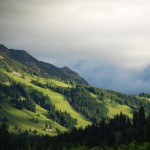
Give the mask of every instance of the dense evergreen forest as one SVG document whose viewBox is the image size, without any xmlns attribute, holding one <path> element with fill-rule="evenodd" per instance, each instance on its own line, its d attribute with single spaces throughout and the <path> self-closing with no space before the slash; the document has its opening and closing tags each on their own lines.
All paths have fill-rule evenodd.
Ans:
<svg viewBox="0 0 150 150">
<path fill-rule="evenodd" d="M 42 84 L 36 81 L 33 81 L 34 84 L 44 88 L 48 88 L 64 95 L 70 104 L 78 111 L 84 114 L 87 118 L 91 120 L 92 122 L 97 123 L 102 119 L 107 117 L 108 110 L 106 106 L 106 101 L 110 100 L 112 102 L 117 104 L 129 106 L 131 108 L 135 111 L 139 109 L 142 106 L 144 106 L 146 115 L 148 115 L 150 112 L 150 103 L 145 101 L 145 99 L 141 100 L 141 99 L 133 95 L 128 95 L 117 92 L 111 90 L 107 90 L 94 87 L 78 85 L 74 88 L 65 88 L 52 85 L 48 83 L 45 85 Z M 138 95 L 140 96 L 138 97 L 150 98 L 150 94 L 142 93 Z M 96 95 L 99 102 L 97 105 L 96 99 L 91 96 L 90 93 L 92 93 Z"/>
<path fill-rule="evenodd" d="M 99 123 L 102 119 L 107 117 L 108 110 L 104 103 L 97 103 L 96 99 L 92 97 L 85 87 L 80 85 L 78 85 L 74 88 L 65 88 L 54 86 L 48 83 L 45 85 L 37 81 L 33 80 L 32 79 L 32 83 L 43 88 L 49 88 L 55 91 L 64 95 L 65 95 L 66 99 L 70 104 L 73 108 L 85 116 L 94 123 Z"/>
<path fill-rule="evenodd" d="M 86 89 L 91 92 L 97 95 L 98 95 L 99 99 L 103 101 L 110 100 L 111 100 L 118 103 L 122 105 L 126 105 L 132 108 L 132 109 L 137 110 L 142 106 L 144 106 L 145 110 L 146 113 L 149 114 L 150 108 L 150 103 L 145 103 L 145 101 L 140 101 L 142 100 L 137 97 L 133 95 L 128 95 L 117 92 L 111 90 L 107 90 L 93 87 L 87 87 Z"/>
<path fill-rule="evenodd" d="M 18 134 L 9 133 L 8 130 L 9 126 L 6 121 L 4 121 L 0 128 L 0 148 L 3 149 L 53 149 L 57 150 L 66 149 L 93 149 L 91 148 L 100 149 L 119 149 L 123 148 L 126 149 L 130 148 L 135 149 L 141 146 L 141 144 L 143 148 L 148 150 L 150 147 L 150 116 L 147 118 L 145 118 L 145 114 L 144 107 L 141 107 L 138 112 L 135 111 L 133 115 L 133 124 L 131 121 L 128 117 L 129 116 L 124 115 L 122 112 L 114 117 L 114 119 L 108 120 L 104 120 L 104 119 L 98 124 L 94 124 L 90 126 L 87 126 L 85 129 L 79 128 L 80 129 L 74 128 L 69 132 L 64 133 L 59 135 L 55 137 L 51 137 L 46 135 L 44 136 L 36 135 L 36 133 L 32 134 L 29 134 L 29 130 L 22 133 Z"/>
</svg>

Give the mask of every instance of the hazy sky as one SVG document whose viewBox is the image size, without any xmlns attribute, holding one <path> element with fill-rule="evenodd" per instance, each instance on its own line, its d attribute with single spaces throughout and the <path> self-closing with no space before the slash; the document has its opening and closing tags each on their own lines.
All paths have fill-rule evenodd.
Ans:
<svg viewBox="0 0 150 150">
<path fill-rule="evenodd" d="M 3 44 L 9 48 L 22 49 L 26 50 L 35 57 L 41 60 L 47 61 L 61 67 L 65 65 L 78 72 L 93 85 L 105 88 L 109 88 L 120 91 L 133 93 L 141 91 L 150 92 L 150 32 L 150 0 L 0 0 L 0 43 Z"/>
</svg>

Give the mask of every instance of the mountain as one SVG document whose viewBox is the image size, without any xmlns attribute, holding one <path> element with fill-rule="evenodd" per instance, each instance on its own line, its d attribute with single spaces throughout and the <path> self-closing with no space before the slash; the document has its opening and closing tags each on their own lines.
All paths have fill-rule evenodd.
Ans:
<svg viewBox="0 0 150 150">
<path fill-rule="evenodd" d="M 78 75 L 79 74 L 73 71 L 68 67 L 64 66 L 65 67 L 60 68 L 61 70 L 65 75 L 70 77 L 71 81 L 76 81 L 76 82 L 81 84 L 84 85 L 88 85 L 87 81 L 84 81 L 86 80 L 82 78 Z"/>
<path fill-rule="evenodd" d="M 84 128 L 89 125 L 94 124 L 99 124 L 103 120 L 109 120 L 109 118 L 113 118 L 116 114 L 120 114 L 121 111 L 131 119 L 133 112 L 138 110 L 143 105 L 145 109 L 146 117 L 150 112 L 150 99 L 148 95 L 144 94 L 134 96 L 128 95 L 114 91 L 92 87 L 82 78 L 75 72 L 71 70 L 67 67 L 59 68 L 51 64 L 39 61 L 35 58 L 28 54 L 26 51 L 20 50 L 9 49 L 2 45 L 0 45 L 0 123 L 4 123 L 9 124 L 9 132 L 13 132 L 15 133 L 22 132 L 28 130 L 30 133 L 56 135 L 65 131 L 69 131 L 75 127 L 80 129 L 80 127 Z"/>
<path fill-rule="evenodd" d="M 23 50 L 19 50 L 9 49 L 4 46 L 5 45 L 0 45 L 0 52 L 2 52 L 4 53 L 12 59 L 19 63 L 20 63 L 28 67 L 29 67 L 45 77 L 49 76 L 54 77 L 60 78 L 61 80 L 70 81 L 68 80 L 73 81 L 79 84 L 88 85 L 87 81 L 86 81 L 76 73 L 68 68 L 67 69 L 61 68 L 59 68 L 51 64 L 45 62 L 39 61 L 35 58 L 33 57 L 25 51 Z"/>
</svg>

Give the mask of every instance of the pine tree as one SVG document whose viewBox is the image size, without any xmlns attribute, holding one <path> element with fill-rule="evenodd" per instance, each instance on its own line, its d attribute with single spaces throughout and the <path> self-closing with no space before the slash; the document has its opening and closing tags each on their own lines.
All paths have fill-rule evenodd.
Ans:
<svg viewBox="0 0 150 150">
<path fill-rule="evenodd" d="M 143 128 L 145 124 L 145 113 L 143 105 L 139 110 L 138 115 L 138 122 L 139 128 Z"/>
<path fill-rule="evenodd" d="M 128 128 L 132 127 L 131 126 L 131 122 L 128 116 L 126 126 Z"/>
<path fill-rule="evenodd" d="M 137 129 L 138 123 L 138 114 L 136 110 L 133 115 L 133 126 L 136 130 Z"/>
</svg>

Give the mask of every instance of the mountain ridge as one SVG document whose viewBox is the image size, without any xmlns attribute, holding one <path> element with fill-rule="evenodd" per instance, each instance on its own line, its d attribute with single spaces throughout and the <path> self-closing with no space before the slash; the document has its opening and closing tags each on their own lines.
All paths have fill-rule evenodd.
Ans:
<svg viewBox="0 0 150 150">
<path fill-rule="evenodd" d="M 67 70 L 62 69 L 64 68 L 59 68 L 53 65 L 52 64 L 37 60 L 37 59 L 32 56 L 27 52 L 25 50 L 21 50 L 9 49 L 3 45 L 1 43 L 0 46 L 0 51 L 7 54 L 10 58 L 22 64 L 35 70 L 39 73 L 43 75 L 44 76 L 48 76 L 57 77 L 63 80 L 69 80 L 74 81 L 79 84 L 88 85 L 88 82 L 84 79 L 77 73 L 73 71 L 69 68 L 67 66 Z"/>
</svg>

